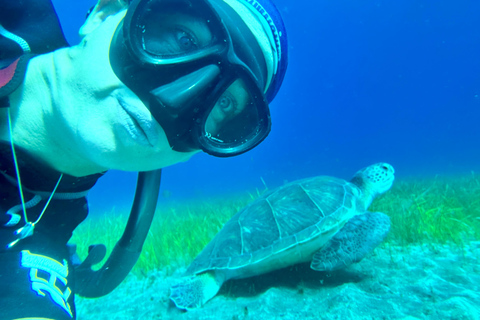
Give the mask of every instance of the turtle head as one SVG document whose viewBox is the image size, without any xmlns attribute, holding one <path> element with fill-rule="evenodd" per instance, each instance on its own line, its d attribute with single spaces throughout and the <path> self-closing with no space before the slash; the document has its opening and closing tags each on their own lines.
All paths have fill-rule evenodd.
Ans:
<svg viewBox="0 0 480 320">
<path fill-rule="evenodd" d="M 376 163 L 358 171 L 351 180 L 351 182 L 361 189 L 365 198 L 366 207 L 368 207 L 371 203 L 375 197 L 389 190 L 393 183 L 395 170 L 390 164 L 386 163 Z"/>
</svg>

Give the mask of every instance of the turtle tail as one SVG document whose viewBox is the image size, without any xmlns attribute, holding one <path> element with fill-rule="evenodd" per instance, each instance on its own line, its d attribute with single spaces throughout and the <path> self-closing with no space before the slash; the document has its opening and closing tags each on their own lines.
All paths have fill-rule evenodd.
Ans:
<svg viewBox="0 0 480 320">
<path fill-rule="evenodd" d="M 202 274 L 182 279 L 180 282 L 172 286 L 171 289 L 170 299 L 174 302 L 177 308 L 189 310 L 201 307 L 205 303 L 216 295 L 224 281 L 217 281 L 214 274 L 210 272 Z"/>
</svg>

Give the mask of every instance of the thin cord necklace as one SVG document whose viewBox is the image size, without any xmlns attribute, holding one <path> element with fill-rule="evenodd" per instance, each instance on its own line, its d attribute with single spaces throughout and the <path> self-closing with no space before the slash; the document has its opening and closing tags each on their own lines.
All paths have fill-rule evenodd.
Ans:
<svg viewBox="0 0 480 320">
<path fill-rule="evenodd" d="M 60 176 L 52 192 L 41 213 L 38 217 L 36 221 L 32 222 L 28 221 L 22 186 L 21 181 L 18 163 L 16 156 L 13 138 L 13 133 L 11 121 L 10 108 L 6 108 L 8 109 L 8 122 L 10 139 L 15 169 L 19 191 L 23 212 L 23 216 L 25 221 L 25 225 L 14 232 L 15 235 L 20 236 L 15 240 L 6 246 L 10 248 L 16 244 L 23 239 L 33 235 L 35 226 L 40 220 L 45 212 L 57 189 L 63 177 L 63 172 Z"/>
</svg>

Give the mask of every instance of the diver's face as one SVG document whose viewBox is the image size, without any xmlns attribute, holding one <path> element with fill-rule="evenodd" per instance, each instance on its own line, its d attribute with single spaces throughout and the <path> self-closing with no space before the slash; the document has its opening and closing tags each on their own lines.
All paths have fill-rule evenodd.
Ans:
<svg viewBox="0 0 480 320">
<path fill-rule="evenodd" d="M 161 125 L 163 118 L 155 118 L 158 105 L 150 105 L 149 101 L 143 101 L 125 83 L 137 78 L 129 75 L 139 75 L 142 70 L 136 69 L 126 72 L 122 82 L 112 67 L 111 60 L 111 52 L 118 47 L 112 45 L 112 39 L 120 23 L 125 16 L 126 9 L 116 14 L 109 16 L 94 29 L 85 36 L 80 44 L 68 49 L 68 61 L 61 61 L 58 66 L 58 88 L 55 100 L 59 102 L 60 119 L 56 120 L 64 128 L 65 140 L 69 140 L 69 147 L 86 159 L 93 162 L 106 169 L 114 169 L 130 171 L 146 171 L 165 167 L 187 159 L 200 150 L 191 150 L 196 147 L 173 150 L 171 144 L 164 129 Z M 214 103 L 201 105 L 211 95 L 207 92 L 214 88 L 222 78 L 220 62 L 210 64 L 221 73 L 215 75 L 202 91 L 203 98 L 191 100 L 198 105 L 189 105 L 190 110 L 199 110 L 195 116 L 185 122 L 188 126 L 194 125 L 199 118 L 206 119 L 202 128 L 206 137 L 210 136 L 217 141 L 225 137 L 226 144 L 236 141 L 236 136 L 246 137 L 252 130 L 256 130 L 257 121 L 248 119 L 258 119 L 258 115 L 255 109 L 251 118 L 241 118 L 242 111 L 251 109 L 246 86 L 243 80 L 236 80 L 223 91 Z M 188 56 L 191 50 L 210 48 L 215 41 L 223 43 L 220 37 L 212 35 L 214 31 L 204 18 L 194 13 L 167 11 L 158 13 L 149 28 L 144 29 L 145 36 L 140 44 L 144 51 L 174 56 L 176 52 Z M 179 79 L 168 75 L 174 68 L 162 68 L 157 77 Z M 169 137 L 179 136 L 178 125 L 168 128 Z M 246 119 L 250 122 L 248 127 L 241 121 L 236 121 L 237 127 L 232 126 L 235 119 Z M 262 109 L 263 123 L 267 123 L 267 112 Z M 242 132 L 237 136 L 236 129 L 239 125 Z M 187 86 L 186 95 L 193 93 Z M 229 129 L 227 133 L 221 134 L 223 129 Z M 143 82 L 134 80 L 142 87 Z M 192 87 L 199 83 L 193 82 Z M 149 88 L 147 94 L 152 94 Z"/>
<path fill-rule="evenodd" d="M 70 147 L 83 156 L 105 168 L 132 171 L 143 171 L 161 168 L 188 159 L 196 152 L 176 152 L 171 149 L 164 131 L 157 121 L 153 118 L 145 104 L 127 87 L 120 81 L 110 67 L 109 50 L 111 39 L 118 24 L 125 15 L 125 10 L 115 15 L 108 17 L 98 28 L 87 34 L 80 44 L 68 49 L 67 61 L 58 61 L 58 88 L 55 99 L 58 103 L 59 122 L 65 129 L 70 142 Z M 182 42 L 189 29 L 198 29 L 202 23 L 198 21 L 188 21 L 182 17 L 176 17 L 179 21 L 176 35 L 178 41 Z M 205 33 L 194 33 L 197 42 L 209 35 Z M 165 39 L 172 47 L 174 43 L 172 39 Z M 182 19 L 186 23 L 179 23 Z"/>
</svg>

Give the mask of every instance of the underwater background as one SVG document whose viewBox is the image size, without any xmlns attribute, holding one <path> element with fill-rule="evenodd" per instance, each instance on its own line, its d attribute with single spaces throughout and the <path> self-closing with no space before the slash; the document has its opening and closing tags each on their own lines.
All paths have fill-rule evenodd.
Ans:
<svg viewBox="0 0 480 320">
<path fill-rule="evenodd" d="M 157 213 L 140 258 L 129 277 L 111 294 L 98 300 L 78 299 L 79 319 L 371 319 L 480 319 L 480 281 L 480 29 L 480 1 L 434 1 L 274 0 L 285 21 L 289 42 L 289 67 L 282 87 L 271 105 L 272 131 L 265 141 L 253 150 L 233 158 L 217 158 L 199 153 L 188 161 L 164 169 Z M 380 161 L 393 164 L 396 180 L 391 190 L 372 204 L 370 211 L 386 212 L 393 225 L 387 239 L 367 258 L 343 271 L 331 274 L 311 271 L 308 266 L 296 266 L 251 279 L 237 280 L 226 283 L 217 297 L 196 312 L 176 313 L 168 304 L 169 287 L 230 217 L 262 193 L 294 180 L 317 175 L 328 175 L 348 179 L 359 169 Z M 110 171 L 103 177 L 89 194 L 90 216 L 77 230 L 73 238 L 83 259 L 89 244 L 104 243 L 111 249 L 122 233 L 134 194 L 136 173 Z M 86 12 L 97 2 L 92 0 L 72 1 L 53 0 L 68 42 L 73 45 L 79 43 L 78 30 L 84 21 Z"/>
<path fill-rule="evenodd" d="M 328 175 L 349 178 L 359 169 L 372 163 L 382 161 L 391 163 L 396 169 L 397 180 L 406 177 L 433 177 L 437 175 L 463 175 L 480 169 L 480 21 L 478 17 L 480 2 L 463 0 L 457 1 L 384 1 L 380 0 L 364 1 L 343 0 L 339 1 L 275 0 L 276 5 L 283 15 L 288 33 L 289 47 L 289 67 L 281 90 L 271 105 L 272 131 L 265 141 L 253 150 L 235 158 L 221 159 L 204 154 L 198 154 L 188 161 L 163 170 L 162 193 L 161 201 L 173 201 L 196 198 L 210 198 L 257 188 L 276 187 L 288 181 L 315 175 Z M 89 195 L 91 213 L 107 210 L 113 206 L 130 206 L 136 179 L 136 173 L 109 172 Z M 53 0 L 69 44 L 79 43 L 78 30 L 84 20 L 87 11 L 96 1 L 69 1 Z"/>
</svg>

